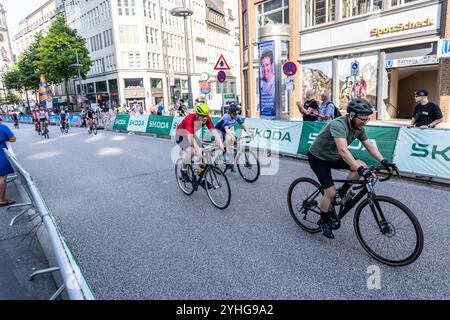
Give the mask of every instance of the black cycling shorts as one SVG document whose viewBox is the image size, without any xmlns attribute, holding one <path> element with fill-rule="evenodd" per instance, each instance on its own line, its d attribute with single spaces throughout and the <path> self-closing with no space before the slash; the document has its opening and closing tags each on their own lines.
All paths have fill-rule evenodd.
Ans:
<svg viewBox="0 0 450 320">
<path fill-rule="evenodd" d="M 40 119 L 40 122 L 44 122 L 48 120 L 45 118 L 44 119 Z"/>
<path fill-rule="evenodd" d="M 312 169 L 316 175 L 323 189 L 326 189 L 334 186 L 331 169 L 343 169 L 350 170 L 350 166 L 341 158 L 336 161 L 325 161 L 316 157 L 312 153 L 308 151 L 307 155 L 308 157 L 309 163 Z"/>
</svg>

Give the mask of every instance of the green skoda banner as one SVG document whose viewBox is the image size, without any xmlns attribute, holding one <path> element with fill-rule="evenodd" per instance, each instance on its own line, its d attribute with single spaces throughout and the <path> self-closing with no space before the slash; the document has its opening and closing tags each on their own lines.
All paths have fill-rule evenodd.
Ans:
<svg viewBox="0 0 450 320">
<path fill-rule="evenodd" d="M 380 151 L 387 160 L 392 161 L 398 135 L 399 131 L 399 127 L 375 126 L 366 126 L 366 134 L 372 142 Z M 300 146 L 299 144 L 298 154 L 306 155 L 311 145 L 322 129 L 325 125 L 324 123 L 312 122 L 304 122 Z M 379 163 L 371 157 L 359 140 L 355 140 L 349 147 L 349 149 L 354 156 L 370 165 L 377 165 Z"/>
<path fill-rule="evenodd" d="M 183 121 L 184 117 L 180 116 L 175 116 L 174 118 L 173 116 L 173 121 L 171 126 L 170 135 L 172 137 L 174 137 L 176 132 L 176 129 L 181 122 Z"/>
<path fill-rule="evenodd" d="M 142 133 L 146 132 L 148 120 L 149 120 L 149 116 L 137 115 L 132 115 L 129 120 L 128 127 L 128 131 L 135 132 L 142 132 Z"/>
<path fill-rule="evenodd" d="M 252 147 L 264 149 L 269 149 L 278 152 L 288 154 L 296 154 L 297 152 L 302 130 L 303 122 L 287 121 L 275 121 L 252 118 L 245 118 L 245 124 L 249 127 L 249 131 L 253 134 L 255 139 L 248 145 Z"/>
<path fill-rule="evenodd" d="M 162 136 L 170 136 L 170 133 L 172 128 L 172 124 L 174 117 L 168 116 L 149 116 L 147 127 L 146 129 L 146 133 L 159 135 Z"/>
<path fill-rule="evenodd" d="M 381 153 L 388 161 L 392 161 L 399 132 L 400 127 L 376 126 L 366 126 L 366 133 L 369 139 L 378 149 Z M 367 151 L 359 140 L 355 140 L 349 147 L 349 149 L 356 158 L 360 159 L 369 165 L 380 165 Z"/>
<path fill-rule="evenodd" d="M 314 122 L 310 121 L 307 121 L 303 122 L 303 128 L 302 130 L 300 143 L 298 147 L 298 151 L 297 154 L 306 155 L 311 145 L 312 144 L 319 133 L 325 125 L 324 123 Z"/>
<path fill-rule="evenodd" d="M 446 129 L 426 129 L 424 130 L 416 128 L 401 128 L 395 152 L 394 161 L 398 166 L 401 172 L 413 173 L 413 174 L 450 179 L 450 140 L 449 138 L 450 130 Z"/>
<path fill-rule="evenodd" d="M 130 117 L 129 115 L 124 115 L 120 114 L 118 115 L 117 115 L 115 120 L 114 123 L 113 130 L 127 131 Z"/>
</svg>

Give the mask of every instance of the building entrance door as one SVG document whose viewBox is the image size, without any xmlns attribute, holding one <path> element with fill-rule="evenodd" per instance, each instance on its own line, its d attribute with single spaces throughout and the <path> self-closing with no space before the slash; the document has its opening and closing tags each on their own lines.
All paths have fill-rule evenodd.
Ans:
<svg viewBox="0 0 450 320">
<path fill-rule="evenodd" d="M 433 65 L 431 66 L 420 66 L 397 68 L 390 69 L 389 74 L 389 96 L 386 102 L 387 113 L 388 113 L 390 119 L 411 119 L 416 104 L 415 99 L 415 92 L 421 89 L 426 89 L 429 93 L 429 100 L 436 103 L 439 99 L 439 94 L 437 89 L 438 85 L 438 65 Z"/>
</svg>

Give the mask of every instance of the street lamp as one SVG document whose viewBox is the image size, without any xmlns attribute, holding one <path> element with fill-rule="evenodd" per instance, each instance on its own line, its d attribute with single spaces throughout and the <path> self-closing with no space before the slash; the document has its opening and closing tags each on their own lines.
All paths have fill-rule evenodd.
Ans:
<svg viewBox="0 0 450 320">
<path fill-rule="evenodd" d="M 187 26 L 187 18 L 192 15 L 193 15 L 193 11 L 187 8 L 186 5 L 185 0 L 183 2 L 184 7 L 177 7 L 170 10 L 170 14 L 173 16 L 178 17 L 183 17 L 184 21 L 185 40 L 186 52 L 186 58 L 187 62 L 186 67 L 187 67 L 188 87 L 188 101 L 189 106 L 193 106 L 192 95 L 191 79 L 190 68 L 190 60 L 188 35 Z"/>
<path fill-rule="evenodd" d="M 78 72 L 78 77 L 80 85 L 80 95 L 82 98 L 82 91 L 81 76 L 80 71 L 83 66 L 83 65 L 79 63 L 79 60 L 77 50 L 76 52 L 76 56 L 77 62 L 76 64 L 72 64 L 68 67 L 75 68 L 76 68 Z M 76 105 L 79 103 L 77 103 L 78 95 L 77 90 L 75 85 Z"/>
</svg>

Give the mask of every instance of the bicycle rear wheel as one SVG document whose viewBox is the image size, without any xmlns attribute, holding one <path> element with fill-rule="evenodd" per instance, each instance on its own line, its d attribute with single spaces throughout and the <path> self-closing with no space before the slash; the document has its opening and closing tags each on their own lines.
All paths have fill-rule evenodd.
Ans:
<svg viewBox="0 0 450 320">
<path fill-rule="evenodd" d="M 231 197 L 231 191 L 230 186 L 228 180 L 222 171 L 214 166 L 210 166 L 205 172 L 205 188 L 207 192 L 208 197 L 215 207 L 220 209 L 224 209 L 228 207 L 230 203 Z"/>
<path fill-rule="evenodd" d="M 311 233 L 316 233 L 320 231 L 320 228 L 317 223 L 321 217 L 319 203 L 323 195 L 323 191 L 319 183 L 312 179 L 304 177 L 302 177 L 295 180 L 290 186 L 288 192 L 288 205 L 289 211 L 295 222 L 304 230 Z"/>
<path fill-rule="evenodd" d="M 239 173 L 243 179 L 247 182 L 251 183 L 255 182 L 258 178 L 260 174 L 260 166 L 259 161 L 256 155 L 251 151 L 249 150 L 239 151 L 236 157 L 236 162 Z"/>
<path fill-rule="evenodd" d="M 386 196 L 374 196 L 371 203 L 367 199 L 360 204 L 355 211 L 354 220 L 354 226 L 357 238 L 364 249 L 371 257 L 380 262 L 390 266 L 405 266 L 415 261 L 420 255 L 422 251 L 424 239 L 422 229 L 417 219 L 408 207 L 397 200 Z"/>
<path fill-rule="evenodd" d="M 191 166 L 189 164 L 187 172 L 188 176 L 188 180 L 183 179 L 182 176 L 181 169 L 183 166 L 183 158 L 179 158 L 181 159 L 178 159 L 175 165 L 175 173 L 178 186 L 179 186 L 183 193 L 187 195 L 191 195 L 195 190 L 193 184 L 192 184 L 194 173 Z"/>
</svg>

